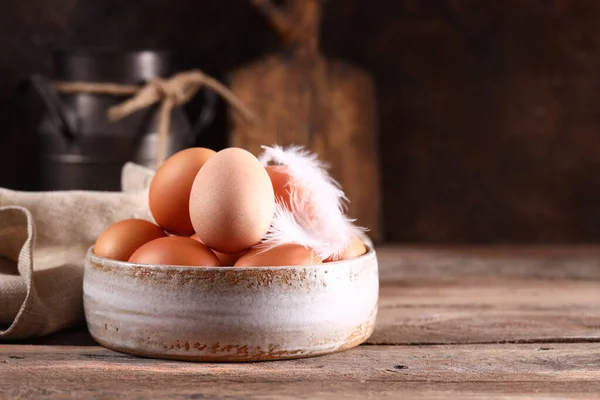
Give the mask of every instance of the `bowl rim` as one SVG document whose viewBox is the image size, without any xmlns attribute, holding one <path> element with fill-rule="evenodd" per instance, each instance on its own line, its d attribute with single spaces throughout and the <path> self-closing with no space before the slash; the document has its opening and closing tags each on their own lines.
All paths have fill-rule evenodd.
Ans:
<svg viewBox="0 0 600 400">
<path fill-rule="evenodd" d="M 354 258 L 318 264 L 303 265 L 269 266 L 252 266 L 244 267 L 222 266 L 189 266 L 162 264 L 153 264 L 133 263 L 126 261 L 115 260 L 106 258 L 96 255 L 93 251 L 94 245 L 90 246 L 86 253 L 85 259 L 96 263 L 112 267 L 131 268 L 140 268 L 159 271 L 164 270 L 169 270 L 188 271 L 192 270 L 201 271 L 213 271 L 217 272 L 226 271 L 241 271 L 278 270 L 295 270 L 321 268 L 328 266 L 343 265 L 350 265 L 375 256 L 376 252 L 371 243 L 364 243 L 367 250 L 363 255 Z"/>
</svg>

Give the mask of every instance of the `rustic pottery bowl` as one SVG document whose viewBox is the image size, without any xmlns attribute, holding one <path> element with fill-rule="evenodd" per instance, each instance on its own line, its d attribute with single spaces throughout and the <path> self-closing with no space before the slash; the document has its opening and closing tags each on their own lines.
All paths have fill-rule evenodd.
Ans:
<svg viewBox="0 0 600 400">
<path fill-rule="evenodd" d="M 372 333 L 378 307 L 378 266 L 373 244 L 369 243 L 367 254 L 355 259 L 312 266 L 256 267 L 241 268 L 225 267 L 190 267 L 137 264 L 110 260 L 96 256 L 90 248 L 86 256 L 83 288 L 85 316 L 90 333 L 97 342 L 106 347 L 123 352 L 147 357 L 199 361 L 252 361 L 300 358 L 327 354 L 355 347 L 366 340 Z"/>
</svg>

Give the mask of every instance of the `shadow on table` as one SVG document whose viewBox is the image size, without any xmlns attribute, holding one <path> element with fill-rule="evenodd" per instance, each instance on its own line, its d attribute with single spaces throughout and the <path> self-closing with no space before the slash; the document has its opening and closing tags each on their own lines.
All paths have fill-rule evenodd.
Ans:
<svg viewBox="0 0 600 400">
<path fill-rule="evenodd" d="M 82 327 L 78 328 L 67 330 L 41 337 L 19 340 L 12 340 L 8 341 L 0 340 L 0 344 L 44 345 L 65 346 L 94 346 L 98 345 L 90 335 L 86 328 Z"/>
</svg>

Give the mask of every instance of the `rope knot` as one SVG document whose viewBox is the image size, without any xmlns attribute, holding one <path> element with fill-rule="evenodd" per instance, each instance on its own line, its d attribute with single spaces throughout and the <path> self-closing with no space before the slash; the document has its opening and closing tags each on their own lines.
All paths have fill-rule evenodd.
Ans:
<svg viewBox="0 0 600 400">
<path fill-rule="evenodd" d="M 184 104 L 189 100 L 189 96 L 187 96 L 184 86 L 185 82 L 181 80 L 177 80 L 173 78 L 169 79 L 163 79 L 157 78 L 149 82 L 152 88 L 158 92 L 159 96 L 165 99 L 169 99 L 175 105 L 180 105 Z"/>
<path fill-rule="evenodd" d="M 110 107 L 107 113 L 109 120 L 117 121 L 154 104 L 160 104 L 160 112 L 158 120 L 158 130 L 159 136 L 156 157 L 156 168 L 166 159 L 167 137 L 170 132 L 170 122 L 171 112 L 174 107 L 182 105 L 190 101 L 199 90 L 205 86 L 213 90 L 219 94 L 248 120 L 255 123 L 257 117 L 237 98 L 233 92 L 220 82 L 198 70 L 193 70 L 176 74 L 167 79 L 155 78 L 142 87 L 109 83 L 83 82 L 59 82 L 56 86 L 61 91 L 69 93 L 83 92 L 100 94 L 125 95 L 134 95 L 117 106 Z"/>
</svg>

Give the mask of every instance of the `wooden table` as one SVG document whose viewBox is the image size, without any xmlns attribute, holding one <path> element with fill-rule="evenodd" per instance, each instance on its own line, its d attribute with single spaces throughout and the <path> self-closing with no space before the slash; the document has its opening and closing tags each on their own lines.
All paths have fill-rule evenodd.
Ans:
<svg viewBox="0 0 600 400">
<path fill-rule="evenodd" d="M 29 342 L 0 345 L 0 398 L 171 399 L 236 398 L 278 399 L 293 398 L 474 398 L 600 398 L 600 248 L 569 247 L 555 248 L 410 248 L 397 246 L 378 249 L 381 281 L 380 308 L 376 330 L 366 345 L 334 355 L 301 360 L 247 364 L 203 364 L 144 359 L 117 353 L 97 346 L 84 331 L 72 331 Z"/>
</svg>

